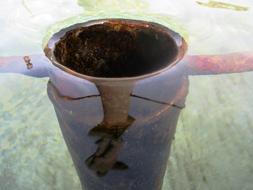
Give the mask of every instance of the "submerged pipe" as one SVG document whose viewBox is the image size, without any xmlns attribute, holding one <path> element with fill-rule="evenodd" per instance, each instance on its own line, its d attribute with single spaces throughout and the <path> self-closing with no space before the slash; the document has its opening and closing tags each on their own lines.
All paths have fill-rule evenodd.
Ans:
<svg viewBox="0 0 253 190">
<path fill-rule="evenodd" d="M 48 95 L 53 104 L 62 132 L 84 189 L 89 190 L 161 190 L 163 178 L 165 171 L 171 142 L 174 135 L 179 114 L 184 105 L 189 86 L 188 75 L 216 74 L 251 71 L 253 70 L 253 53 L 238 53 L 219 56 L 184 56 L 187 48 L 186 43 L 180 35 L 161 25 L 154 23 L 142 21 L 118 19 L 105 19 L 92 21 L 75 25 L 62 30 L 52 36 L 45 49 L 45 53 L 48 59 L 41 55 L 18 57 L 0 58 L 0 72 L 4 73 L 9 72 L 19 73 L 31 76 L 42 77 L 49 76 L 48 89 Z"/>
<path fill-rule="evenodd" d="M 158 24 L 141 21 L 116 19 L 100 20 L 79 24 L 63 30 L 53 36 L 46 49 L 46 54 L 55 66 L 59 67 L 58 71 L 51 70 L 48 88 L 48 94 L 54 106 L 65 139 L 79 175 L 83 188 L 87 190 L 161 190 L 163 178 L 165 171 L 171 142 L 173 138 L 180 109 L 169 104 L 183 104 L 187 93 L 188 83 L 181 71 L 173 71 L 172 67 L 182 58 L 186 50 L 186 43 L 180 35 Z M 78 97 L 86 97 L 91 93 L 99 93 L 100 97 L 78 99 L 72 104 L 70 99 L 62 99 L 60 94 L 71 97 L 72 91 L 79 92 Z M 157 100 L 162 99 L 168 104 L 163 104 L 158 101 L 151 101 L 140 96 L 132 96 L 137 93 Z M 72 82 L 77 77 L 90 82 L 84 85 L 83 80 Z M 64 71 L 67 77 L 62 77 Z M 91 92 L 87 89 L 97 89 Z M 165 88 L 170 90 L 163 92 Z"/>
</svg>

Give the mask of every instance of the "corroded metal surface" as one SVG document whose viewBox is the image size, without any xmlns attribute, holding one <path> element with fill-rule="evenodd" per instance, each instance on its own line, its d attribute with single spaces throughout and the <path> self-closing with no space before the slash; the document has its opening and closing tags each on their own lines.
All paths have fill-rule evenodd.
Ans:
<svg viewBox="0 0 253 190">
<path fill-rule="evenodd" d="M 251 52 L 247 52 L 243 53 L 233 53 L 225 55 L 203 55 L 189 56 L 186 58 L 186 62 L 185 69 L 187 69 L 188 75 L 192 75 L 223 74 L 228 73 L 237 73 L 251 71 L 253 70 L 253 53 Z"/>
</svg>

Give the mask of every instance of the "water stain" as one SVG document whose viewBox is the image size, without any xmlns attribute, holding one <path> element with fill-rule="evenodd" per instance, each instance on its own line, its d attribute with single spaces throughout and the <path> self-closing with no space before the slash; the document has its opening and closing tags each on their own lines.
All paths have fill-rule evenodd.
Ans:
<svg viewBox="0 0 253 190">
<path fill-rule="evenodd" d="M 238 5 L 227 3 L 216 1 L 208 0 L 210 1 L 206 2 L 196 1 L 198 4 L 204 6 L 212 8 L 227 9 L 237 11 L 248 11 L 249 9 L 248 7 L 244 6 Z"/>
</svg>

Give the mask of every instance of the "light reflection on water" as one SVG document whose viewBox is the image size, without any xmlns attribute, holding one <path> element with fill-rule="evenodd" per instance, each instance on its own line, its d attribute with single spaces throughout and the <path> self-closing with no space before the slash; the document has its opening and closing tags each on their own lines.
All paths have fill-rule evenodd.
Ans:
<svg viewBox="0 0 253 190">
<path fill-rule="evenodd" d="M 190 89 L 185 108 L 180 117 L 169 163 L 164 189 L 220 189 L 225 190 L 252 189 L 253 166 L 251 160 L 253 154 L 251 145 L 253 141 L 252 114 L 253 91 L 251 82 L 253 78 L 252 72 L 251 73 L 237 74 L 213 76 L 198 76 L 190 77 Z M 19 75 L 9 74 L 1 74 L 0 79 L 0 165 L 0 189 L 8 190 L 19 189 L 62 189 L 81 189 L 71 160 L 60 132 L 53 108 L 46 95 L 46 87 L 47 79 L 36 79 Z M 156 12 L 165 13 L 180 21 L 188 33 L 189 37 L 189 54 L 206 53 L 204 54 L 222 53 L 238 51 L 252 51 L 253 38 L 252 9 L 253 5 L 251 1 L 232 1 L 236 3 L 249 6 L 249 12 L 240 12 L 202 7 L 193 1 L 183 0 L 172 2 L 161 1 L 149 1 L 155 5 L 148 8 Z M 2 26 L 0 30 L 1 35 L 6 37 L 1 39 L 0 50 L 0 55 L 20 55 L 40 52 L 42 40 L 48 28 L 56 22 L 83 12 L 82 8 L 74 1 L 67 0 L 61 1 L 34 1 L 30 0 L 22 1 L 2 1 L 0 7 L 1 13 L 0 22 Z"/>
</svg>

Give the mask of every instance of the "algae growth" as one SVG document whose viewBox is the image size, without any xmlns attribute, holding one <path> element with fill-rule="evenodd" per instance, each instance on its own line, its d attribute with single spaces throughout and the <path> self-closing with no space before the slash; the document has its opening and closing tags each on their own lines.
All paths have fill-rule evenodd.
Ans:
<svg viewBox="0 0 253 190">
<path fill-rule="evenodd" d="M 237 11 L 248 11 L 249 9 L 248 7 L 244 6 L 238 5 L 222 2 L 210 0 L 207 2 L 195 1 L 200 5 L 212 8 L 214 8 L 227 9 Z"/>
</svg>

